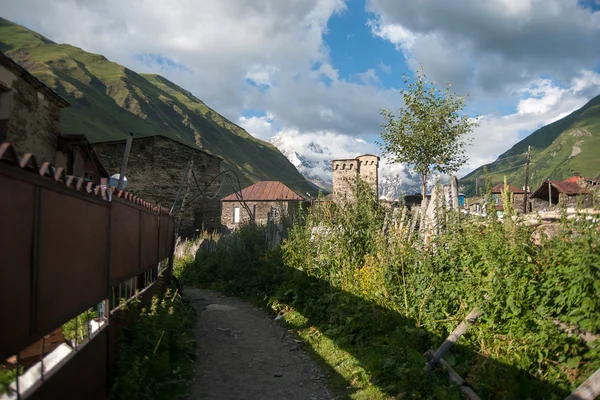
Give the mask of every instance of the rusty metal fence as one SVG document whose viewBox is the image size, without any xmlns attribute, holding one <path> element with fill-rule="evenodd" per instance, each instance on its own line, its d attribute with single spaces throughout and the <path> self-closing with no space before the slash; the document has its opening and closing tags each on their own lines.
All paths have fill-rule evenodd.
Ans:
<svg viewBox="0 0 600 400">
<path fill-rule="evenodd" d="M 126 192 L 115 193 L 105 186 L 87 183 L 82 179 L 64 175 L 63 171 L 54 169 L 47 163 L 38 166 L 31 154 L 18 158 L 11 146 L 6 143 L 0 146 L 0 322 L 0 373 L 8 373 L 10 365 L 16 365 L 14 383 L 0 392 L 0 398 L 15 399 L 30 398 L 34 399 L 57 398 L 104 399 L 108 396 L 108 370 L 115 353 L 116 332 L 111 321 L 123 303 L 137 297 L 148 300 L 155 289 L 157 280 L 170 278 L 174 239 L 174 220 L 168 210 L 148 203 Z M 63 333 L 64 326 L 75 321 L 75 338 L 68 341 Z M 31 354 L 35 355 L 25 371 L 23 359 Z M 49 348 L 49 343 L 56 334 L 62 339 Z M 83 322 L 88 335 L 79 336 Z M 81 315 L 91 315 L 86 321 Z"/>
</svg>

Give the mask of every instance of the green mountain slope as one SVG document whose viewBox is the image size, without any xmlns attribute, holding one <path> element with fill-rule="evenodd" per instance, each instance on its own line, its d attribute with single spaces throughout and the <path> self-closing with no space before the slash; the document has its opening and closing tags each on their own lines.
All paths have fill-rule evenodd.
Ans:
<svg viewBox="0 0 600 400">
<path fill-rule="evenodd" d="M 561 119 L 541 128 L 516 144 L 492 163 L 478 168 L 464 177 L 460 180 L 461 190 L 469 196 L 475 194 L 476 178 L 481 189 L 484 185 L 485 166 L 492 184 L 502 183 L 505 175 L 509 183 L 522 188 L 525 180 L 525 165 L 527 148 L 531 145 L 530 187 L 533 191 L 546 179 L 565 179 L 578 172 L 587 177 L 600 177 L 600 96 L 596 96 L 581 108 Z"/>
<path fill-rule="evenodd" d="M 72 106 L 63 110 L 61 117 L 61 131 L 66 134 L 76 133 L 85 134 L 92 143 L 96 142 L 123 139 L 131 131 L 137 136 L 161 134 L 189 144 L 194 144 L 224 158 L 224 168 L 231 168 L 237 171 L 243 186 L 261 180 L 278 180 L 300 193 L 310 192 L 315 195 L 315 189 L 273 145 L 253 137 L 240 127 L 227 120 L 189 92 L 159 75 L 139 74 L 107 59 L 103 55 L 92 54 L 71 45 L 58 44 L 24 27 L 0 18 L 0 50 L 24 67 L 70 102 Z"/>
</svg>

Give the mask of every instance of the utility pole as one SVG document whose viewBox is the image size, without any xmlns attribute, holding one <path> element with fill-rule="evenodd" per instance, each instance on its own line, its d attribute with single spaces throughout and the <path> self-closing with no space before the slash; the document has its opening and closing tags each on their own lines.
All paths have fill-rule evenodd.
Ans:
<svg viewBox="0 0 600 400">
<path fill-rule="evenodd" d="M 132 144 L 133 137 L 133 133 L 130 132 L 126 142 L 126 144 L 123 157 L 122 158 L 121 164 L 119 172 L 119 179 L 117 187 L 117 191 L 122 191 L 125 177 L 125 173 Z"/>
<path fill-rule="evenodd" d="M 528 205 L 528 191 L 529 175 L 530 155 L 531 150 L 531 146 L 528 146 L 527 158 L 526 162 L 525 181 L 525 186 L 524 191 L 525 191 L 523 211 L 525 215 L 527 213 Z"/>
</svg>

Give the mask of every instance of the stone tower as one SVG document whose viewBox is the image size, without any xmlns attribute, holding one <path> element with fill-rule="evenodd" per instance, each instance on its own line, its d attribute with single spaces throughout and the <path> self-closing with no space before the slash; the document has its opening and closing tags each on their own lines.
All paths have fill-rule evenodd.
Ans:
<svg viewBox="0 0 600 400">
<path fill-rule="evenodd" d="M 357 157 L 358 165 L 358 170 L 361 180 L 367 183 L 371 187 L 374 192 L 378 194 L 378 175 L 379 157 L 374 155 L 367 154 Z"/>
<path fill-rule="evenodd" d="M 332 195 L 334 200 L 349 200 L 353 199 L 358 176 L 365 182 L 378 194 L 378 173 L 379 157 L 374 155 L 362 155 L 353 159 L 341 159 L 332 161 L 333 177 L 333 191 Z"/>
</svg>

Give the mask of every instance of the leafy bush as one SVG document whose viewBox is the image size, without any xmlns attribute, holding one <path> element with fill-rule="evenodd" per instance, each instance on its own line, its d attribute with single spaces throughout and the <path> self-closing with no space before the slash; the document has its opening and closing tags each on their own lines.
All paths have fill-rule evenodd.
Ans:
<svg viewBox="0 0 600 400">
<path fill-rule="evenodd" d="M 484 314 L 451 351 L 447 360 L 471 385 L 482 398 L 563 398 L 600 366 L 598 341 L 588 345 L 556 326 L 561 323 L 600 334 L 600 228 L 598 222 L 582 219 L 562 222 L 560 233 L 536 247 L 530 240 L 533 228 L 512 222 L 509 209 L 503 223 L 491 215 L 486 221 L 475 221 L 450 214 L 444 222 L 445 229 L 426 247 L 419 240 L 408 243 L 405 229 L 396 228 L 391 222 L 391 214 L 364 190 L 359 190 L 356 203 L 341 205 L 318 202 L 295 222 L 279 251 L 268 252 L 256 227 L 247 226 L 236 234 L 220 239 L 215 253 L 199 252 L 195 264 L 184 271 L 181 277 L 189 283 L 208 286 L 243 296 L 252 296 L 271 305 L 276 311 L 293 309 L 305 316 L 307 326 L 315 326 L 338 346 L 355 355 L 369 372 L 372 382 L 389 394 L 409 393 L 416 397 L 451 398 L 455 392 L 441 375 L 423 373 L 423 352 L 439 345 L 473 307 L 478 307 Z"/>
<path fill-rule="evenodd" d="M 169 289 L 162 295 L 154 295 L 150 307 L 143 307 L 140 302 L 130 304 L 130 312 L 139 312 L 139 317 L 130 319 L 129 324 L 125 325 L 119 341 L 113 384 L 110 395 L 110 399 L 173 399 L 185 397 L 189 381 L 192 375 L 195 355 L 195 341 L 192 329 L 195 319 L 195 311 L 185 301 L 178 292 Z"/>
</svg>

